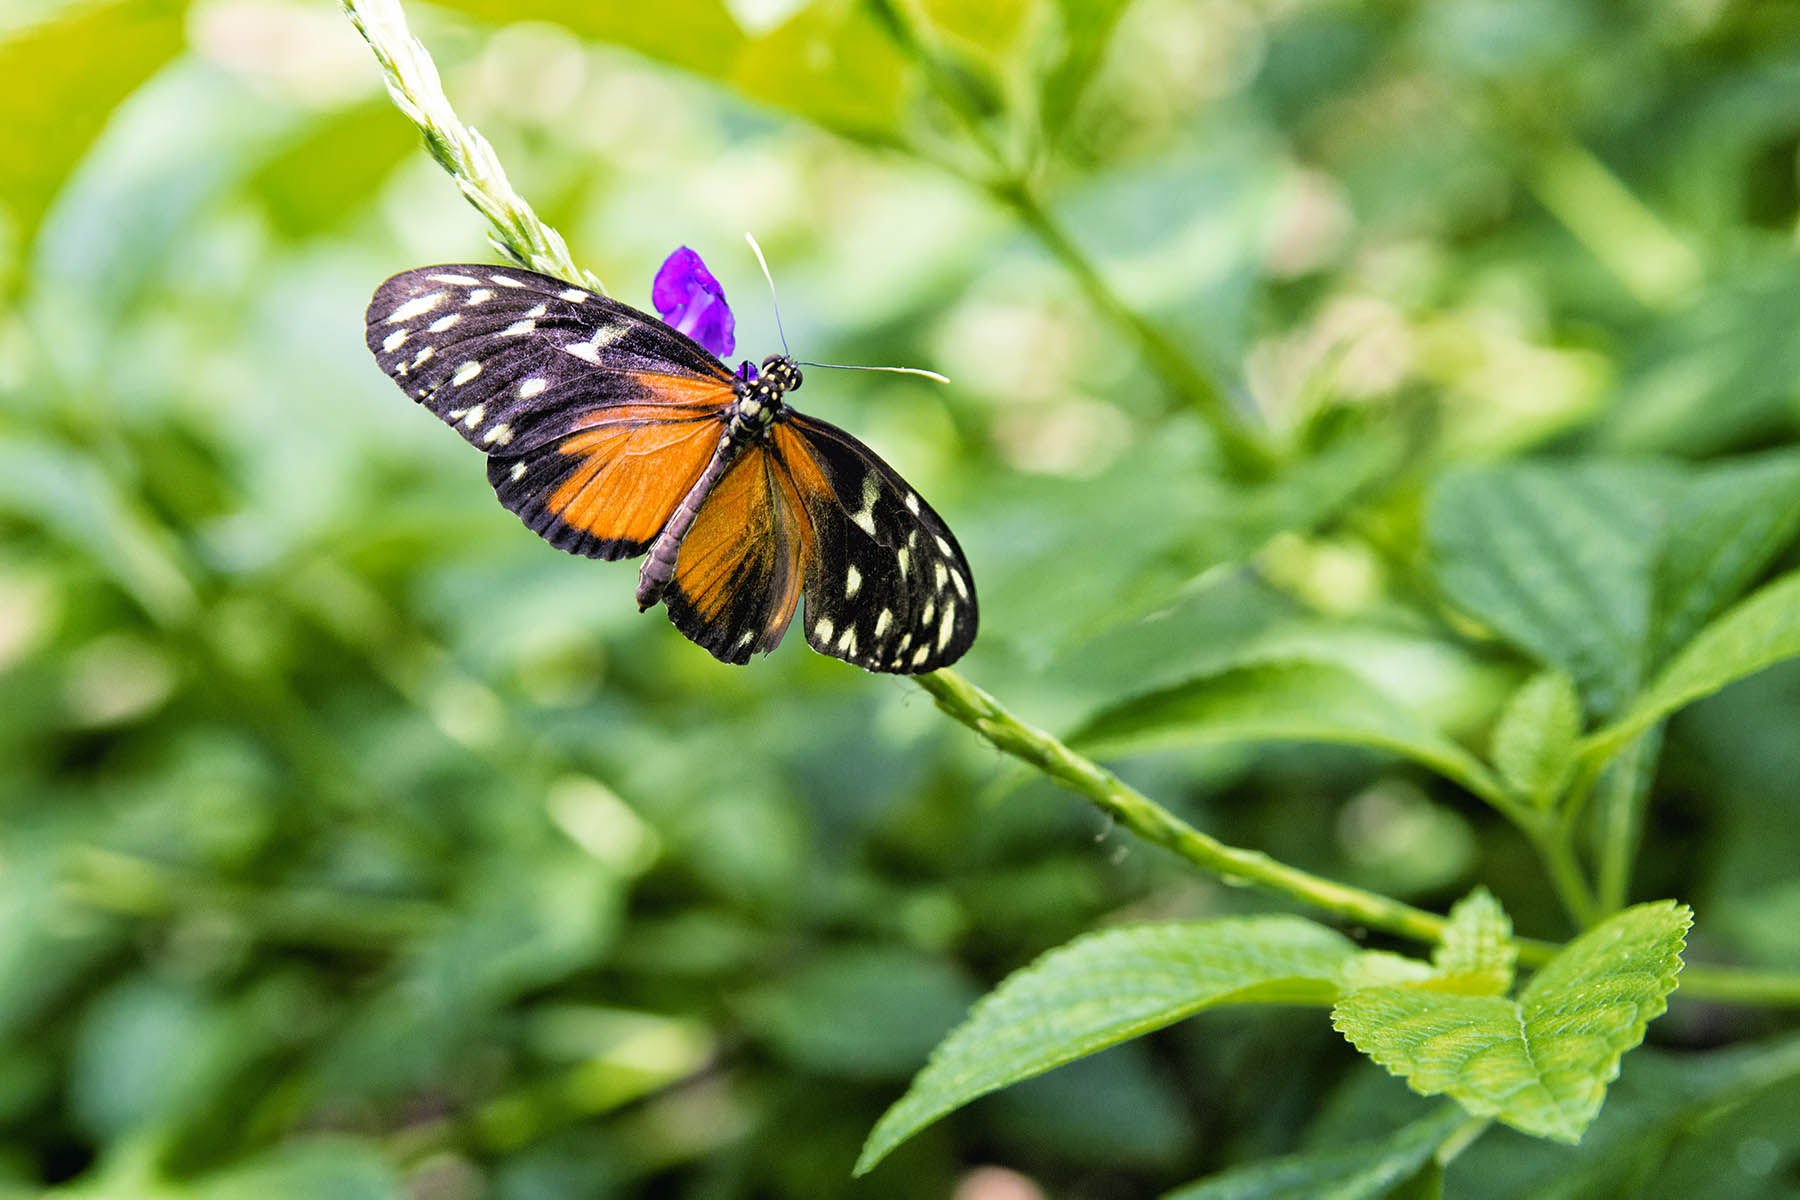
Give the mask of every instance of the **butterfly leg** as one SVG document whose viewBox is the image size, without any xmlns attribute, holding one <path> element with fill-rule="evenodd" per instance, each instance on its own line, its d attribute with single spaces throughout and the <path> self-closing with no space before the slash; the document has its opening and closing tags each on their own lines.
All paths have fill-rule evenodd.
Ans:
<svg viewBox="0 0 1800 1200">
<path fill-rule="evenodd" d="M 641 572 L 635 596 L 641 613 L 657 603 L 673 578 L 680 547 L 706 498 L 741 451 L 743 445 L 728 433 L 721 438 L 719 446 L 704 472 L 684 496 L 673 515 L 652 543 Z"/>
</svg>

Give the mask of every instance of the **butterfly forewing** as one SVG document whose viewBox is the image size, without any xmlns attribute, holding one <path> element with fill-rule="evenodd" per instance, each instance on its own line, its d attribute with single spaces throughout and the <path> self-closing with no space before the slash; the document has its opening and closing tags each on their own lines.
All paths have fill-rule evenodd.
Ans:
<svg viewBox="0 0 1800 1200">
<path fill-rule="evenodd" d="M 791 411 L 775 429 L 776 451 L 795 483 L 815 533 L 807 563 L 805 635 L 813 649 L 873 671 L 913 674 L 934 670 L 960 658 L 974 640 L 979 622 L 971 571 L 953 535 L 931 507 L 889 466 L 865 445 L 838 427 Z"/>
<path fill-rule="evenodd" d="M 722 364 L 688 338 L 647 314 L 550 277 L 522 270 L 455 264 L 415 269 L 393 276 L 377 290 L 366 313 L 366 341 L 381 367 L 408 393 L 487 454 L 524 454 L 576 428 L 586 418 L 617 404 L 718 411 L 731 400 L 731 377 Z"/>
<path fill-rule="evenodd" d="M 642 555 L 707 466 L 719 443 L 720 423 L 709 415 L 676 419 L 646 414 L 640 406 L 621 406 L 607 411 L 606 418 L 521 456 L 489 458 L 488 477 L 502 503 L 534 531 L 561 550 L 610 561 Z"/>
</svg>

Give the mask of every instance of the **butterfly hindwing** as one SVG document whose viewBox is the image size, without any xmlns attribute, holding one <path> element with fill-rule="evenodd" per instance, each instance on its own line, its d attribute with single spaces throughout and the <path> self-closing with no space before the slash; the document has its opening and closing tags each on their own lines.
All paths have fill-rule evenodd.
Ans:
<svg viewBox="0 0 1800 1200">
<path fill-rule="evenodd" d="M 655 405 L 677 410 L 720 410 L 731 401 L 731 377 L 722 364 L 685 335 L 633 308 L 551 277 L 520 269 L 454 264 L 408 270 L 390 278 L 376 291 L 366 313 L 366 341 L 380 365 L 407 393 L 488 454 L 521 455 L 534 450 L 584 424 L 598 412 L 617 405 Z"/>
<path fill-rule="evenodd" d="M 742 665 L 753 653 L 773 651 L 788 627 L 802 594 L 813 537 L 810 520 L 799 495 L 767 447 L 758 443 L 744 450 L 705 499 L 679 550 L 674 577 L 663 598 L 670 618 L 679 631 L 723 661 Z"/>
<path fill-rule="evenodd" d="M 813 649 L 873 671 L 910 674 L 932 671 L 958 659 L 974 640 L 979 620 L 970 567 L 946 524 L 896 472 L 860 441 L 834 426 L 789 410 L 773 430 L 777 454 L 795 485 L 812 527 L 813 541 L 807 557 L 805 635 Z"/>
</svg>

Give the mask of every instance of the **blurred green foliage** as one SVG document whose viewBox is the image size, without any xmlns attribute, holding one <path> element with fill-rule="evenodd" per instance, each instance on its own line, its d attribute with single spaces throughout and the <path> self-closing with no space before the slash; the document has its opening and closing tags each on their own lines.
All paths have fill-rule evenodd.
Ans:
<svg viewBox="0 0 1800 1200">
<path fill-rule="evenodd" d="M 1127 838 L 941 717 L 910 684 L 861 674 L 792 645 L 742 671 L 720 666 L 630 603 L 632 571 L 557 555 L 494 502 L 472 454 L 382 379 L 360 341 L 369 290 L 400 268 L 489 256 L 482 229 L 385 99 L 367 49 L 332 6 L 265 0 L 29 0 L 0 15 L 0 1194 L 110 1197 L 840 1196 L 867 1131 L 975 997 L 1037 954 L 1097 925 L 1267 909 Z M 885 376 L 814 377 L 803 404 L 878 446 L 954 525 L 977 572 L 984 633 L 961 669 L 1031 721 L 1091 735 L 1132 782 L 1226 840 L 1438 910 L 1482 881 L 1533 937 L 1572 932 L 1523 837 L 1449 781 L 1502 739 L 1514 787 L 1557 770 L 1572 686 L 1587 728 L 1618 716 L 1722 607 L 1795 563 L 1800 359 L 1800 14 L 1776 3 L 973 0 L 683 0 L 659 5 L 474 0 L 412 10 L 460 110 L 495 143 L 520 189 L 621 299 L 638 304 L 670 248 L 698 248 L 734 299 L 746 354 L 777 344 L 744 229 L 768 248 L 795 348 L 828 361 L 920 363 L 951 375 L 949 390 Z M 1372 1172 L 1413 1172 L 1444 1120 L 1303 1013 L 1210 1014 L 982 1100 L 919 1135 L 855 1187 L 863 1196 L 996 1195 L 999 1163 L 1061 1197 L 1152 1195 L 1226 1168 L 1305 1182 L 1303 1152 Z M 1595 794 L 1600 844 L 1642 852 L 1596 863 L 1602 885 L 1694 905 L 1690 957 L 1800 971 L 1795 851 L 1800 671 L 1789 662 L 1653 728 Z M 1579 1148 L 1490 1133 L 1447 1171 L 1452 1196 L 1800 1194 L 1791 1018 L 1677 997 Z M 1246 473 L 1217 441 L 1221 410 L 1266 435 L 1273 467 Z M 1296 744 L 1335 721 L 1349 747 Z"/>
</svg>

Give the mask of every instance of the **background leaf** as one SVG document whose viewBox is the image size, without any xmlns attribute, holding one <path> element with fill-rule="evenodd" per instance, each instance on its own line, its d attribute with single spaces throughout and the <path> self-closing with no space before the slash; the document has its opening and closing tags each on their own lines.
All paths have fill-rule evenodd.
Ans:
<svg viewBox="0 0 1800 1200">
<path fill-rule="evenodd" d="M 1447 476 L 1434 491 L 1428 518 L 1437 582 L 1451 602 L 1545 664 L 1563 669 L 1580 685 L 1591 709 L 1603 714 L 1614 713 L 1636 689 L 1643 670 L 1650 619 L 1652 567 L 1664 527 L 1667 503 L 1679 486 L 1679 475 L 1667 466 L 1595 462 L 1569 465 L 1519 464 L 1468 469 Z"/>
<path fill-rule="evenodd" d="M 1355 953 L 1352 944 L 1327 929 L 1296 918 L 1266 917 L 1224 921 L 1132 926 L 1089 935 L 1049 954 L 1009 978 L 973 1008 L 967 1020 L 939 1045 L 904 1097 L 886 1112 L 871 1132 L 856 1166 L 858 1174 L 868 1171 L 900 1143 L 937 1118 L 973 1098 L 1220 1004 L 1327 1003 L 1336 995 L 1336 970 Z"/>
<path fill-rule="evenodd" d="M 1550 805 L 1565 786 L 1574 764 L 1576 743 L 1581 732 L 1581 702 L 1569 678 L 1559 671 L 1544 671 L 1531 678 L 1514 693 L 1503 710 L 1492 736 L 1492 758 L 1506 782 L 1538 807 Z"/>
<path fill-rule="evenodd" d="M 1234 1169 L 1169 1193 L 1163 1200 L 1373 1200 L 1388 1196 L 1420 1171 L 1444 1141 L 1470 1118 L 1460 1107 L 1448 1106 L 1379 1138 L 1351 1147 L 1328 1148 L 1267 1160 L 1252 1166 Z"/>
</svg>

